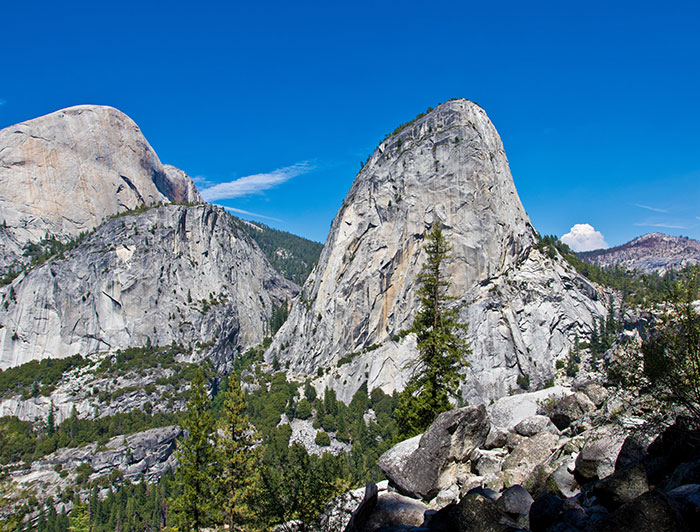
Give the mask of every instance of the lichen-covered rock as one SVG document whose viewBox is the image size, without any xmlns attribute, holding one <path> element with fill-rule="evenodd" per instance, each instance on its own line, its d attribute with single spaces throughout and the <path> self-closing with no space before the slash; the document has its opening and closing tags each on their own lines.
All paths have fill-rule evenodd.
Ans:
<svg viewBox="0 0 700 532">
<path fill-rule="evenodd" d="M 658 490 L 645 493 L 619 508 L 617 511 L 598 521 L 591 527 L 591 532 L 689 532 L 691 529 L 669 499 Z"/>
<path fill-rule="evenodd" d="M 376 504 L 361 529 L 364 532 L 368 532 L 373 531 L 385 526 L 411 526 L 418 527 L 424 522 L 424 514 L 427 509 L 426 505 L 420 501 L 412 498 L 406 497 L 397 493 L 381 493 L 377 499 Z"/>
<path fill-rule="evenodd" d="M 414 498 L 431 499 L 442 489 L 454 484 L 455 478 L 449 474 L 454 472 L 453 465 L 464 464 L 465 470 L 472 451 L 484 443 L 490 427 L 484 405 L 476 407 L 467 407 L 442 413 L 424 434 L 401 443 L 389 450 L 380 457 L 378 465 L 387 477 L 401 492 Z"/>
<path fill-rule="evenodd" d="M 492 404 L 487 407 L 492 424 L 497 427 L 506 430 L 514 430 L 515 426 L 522 421 L 539 413 L 546 405 L 551 404 L 561 398 L 572 394 L 571 389 L 561 386 L 556 386 L 538 391 L 518 394 L 500 398 Z"/>
<path fill-rule="evenodd" d="M 535 415 L 527 418 L 518 423 L 514 428 L 515 432 L 526 437 L 530 437 L 543 432 L 550 432 L 557 435 L 560 432 L 552 422 L 549 417 L 541 415 Z"/>
<path fill-rule="evenodd" d="M 538 464 L 547 459 L 558 446 L 559 439 L 556 435 L 546 432 L 542 432 L 530 438 L 526 438 L 518 445 L 514 449 L 506 459 L 503 464 L 503 472 L 508 475 L 505 479 L 506 485 L 522 484 Z"/>
<path fill-rule="evenodd" d="M 432 515 L 427 523 L 430 530 L 436 532 L 507 532 L 516 528 L 516 523 L 497 507 L 496 503 L 481 495 L 475 493 L 464 496 L 458 504 L 449 505 Z"/>
<path fill-rule="evenodd" d="M 573 422 L 582 418 L 595 410 L 595 406 L 591 400 L 582 392 L 577 392 L 572 395 L 565 396 L 555 402 L 550 407 L 545 409 L 546 415 L 551 419 L 553 424 L 560 430 L 563 430 L 570 426 Z"/>
<path fill-rule="evenodd" d="M 528 374 L 533 387 L 552 377 L 554 359 L 567 353 L 576 335 L 585 336 L 605 310 L 594 286 L 556 255 L 550 258 L 536 249 L 537 236 L 519 200 L 499 135 L 484 111 L 471 101 L 455 100 L 443 104 L 382 142 L 358 175 L 332 225 L 318 265 L 306 283 L 288 319 L 264 356 L 289 364 L 290 372 L 315 378 L 318 368 L 329 370 L 315 381 L 316 389 L 332 388 L 346 403 L 365 382 L 369 390 L 380 388 L 389 393 L 403 388 L 410 374 L 405 365 L 416 357 L 415 340 L 396 336 L 411 325 L 418 303 L 416 278 L 425 259 L 423 236 L 435 221 L 441 221 L 444 234 L 454 251 L 445 273 L 452 283 L 451 293 L 463 303 L 459 319 L 469 324 L 468 339 L 473 347 L 469 368 L 464 368 L 463 397 L 473 404 L 497 398 L 518 387 L 517 377 Z"/>
<path fill-rule="evenodd" d="M 619 470 L 614 472 L 609 476 L 596 483 L 593 489 L 593 493 L 603 506 L 612 511 L 633 500 L 649 489 L 646 472 L 642 464 L 638 464 L 625 470 Z"/>
<path fill-rule="evenodd" d="M 583 481 L 601 479 L 613 473 L 615 469 L 616 460 L 628 433 L 620 427 L 607 425 L 593 430 L 586 434 L 585 443 L 576 459 L 575 466 L 575 475 Z"/>
</svg>

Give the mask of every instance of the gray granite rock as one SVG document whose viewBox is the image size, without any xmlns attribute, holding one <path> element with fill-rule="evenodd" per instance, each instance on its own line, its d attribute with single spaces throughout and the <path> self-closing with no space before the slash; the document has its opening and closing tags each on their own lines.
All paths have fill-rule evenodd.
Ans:
<svg viewBox="0 0 700 532">
<path fill-rule="evenodd" d="M 544 432 L 550 432 L 557 435 L 559 431 L 557 428 L 551 421 L 549 417 L 541 415 L 535 415 L 527 418 L 518 423 L 514 428 L 515 432 L 523 436 L 529 437 Z"/>
<path fill-rule="evenodd" d="M 62 110 L 0 130 L 0 219 L 4 222 L 0 237 L 0 271 L 4 271 L 14 262 L 25 262 L 22 248 L 25 243 L 38 241 L 48 234 L 63 240 L 96 227 L 108 216 L 144 205 L 172 201 L 202 201 L 189 176 L 173 167 L 164 167 L 136 124 L 126 115 L 109 106 L 81 105 Z"/>
<path fill-rule="evenodd" d="M 183 432 L 177 425 L 151 429 L 126 436 L 118 436 L 110 439 L 103 448 L 94 443 L 76 448 L 64 448 L 33 462 L 29 470 L 20 470 L 12 472 L 10 477 L 19 489 L 31 490 L 42 502 L 68 487 L 74 487 L 78 467 L 82 464 L 88 464 L 92 469 L 90 480 L 108 477 L 114 471 L 119 471 L 124 479 L 135 483 L 143 479 L 149 482 L 155 482 L 167 471 L 176 466 L 174 452 L 176 439 Z M 86 496 L 88 491 L 87 486 L 83 491 Z"/>
<path fill-rule="evenodd" d="M 107 221 L 63 257 L 44 263 L 0 290 L 8 304 L 0 307 L 0 368 L 12 367 L 34 359 L 67 357 L 78 353 L 83 355 L 148 344 L 165 345 L 174 342 L 194 349 L 196 344 L 211 344 L 207 351 L 225 370 L 234 353 L 262 341 L 273 306 L 293 296 L 298 288 L 274 270 L 258 247 L 223 209 L 209 205 L 184 206 L 165 205 L 137 215 L 120 217 Z M 11 289 L 14 299 L 7 295 Z"/>
<path fill-rule="evenodd" d="M 380 388 L 389 393 L 403 388 L 410 374 L 405 365 L 416 358 L 415 339 L 396 337 L 411 325 L 418 304 L 416 278 L 425 259 L 422 236 L 436 220 L 442 222 L 444 235 L 453 247 L 453 258 L 445 271 L 452 284 L 451 291 L 463 304 L 459 319 L 469 324 L 468 337 L 473 351 L 463 375 L 462 395 L 471 405 L 502 397 L 518 387 L 517 377 L 528 374 L 533 387 L 552 377 L 554 360 L 568 353 L 576 335 L 584 337 L 605 310 L 596 288 L 557 256 L 548 257 L 536 248 L 537 236 L 519 200 L 499 135 L 481 107 L 464 99 L 447 102 L 381 143 L 358 175 L 332 225 L 318 265 L 306 283 L 288 319 L 265 354 L 266 360 L 278 359 L 299 376 L 314 376 L 317 389 L 332 388 L 346 403 L 365 382 L 369 390 Z"/>
<path fill-rule="evenodd" d="M 454 465 L 467 463 L 473 450 L 484 443 L 490 427 L 485 409 L 482 405 L 478 407 L 467 407 L 442 413 L 424 434 L 401 443 L 383 454 L 378 461 L 378 465 L 390 481 L 403 493 L 414 498 L 431 499 L 442 489 L 454 484 Z"/>
</svg>

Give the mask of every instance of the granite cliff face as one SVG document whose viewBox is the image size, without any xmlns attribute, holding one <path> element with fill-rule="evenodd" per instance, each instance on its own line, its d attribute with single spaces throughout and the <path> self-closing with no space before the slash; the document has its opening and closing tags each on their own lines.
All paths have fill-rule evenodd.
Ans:
<svg viewBox="0 0 700 532">
<path fill-rule="evenodd" d="M 465 399 L 482 401 L 505 394 L 516 386 L 517 375 L 528 375 L 535 386 L 552 375 L 554 359 L 567 353 L 575 334 L 584 335 L 604 309 L 595 288 L 559 258 L 549 259 L 536 250 L 537 236 L 518 198 L 501 140 L 485 112 L 477 105 L 463 99 L 445 103 L 382 142 L 358 175 L 336 217 L 316 269 L 308 279 L 288 319 L 266 354 L 267 361 L 277 358 L 295 374 L 316 376 L 317 387 L 331 386 L 346 401 L 363 384 L 389 392 L 404 387 L 407 375 L 404 365 L 416 356 L 414 337 L 393 341 L 394 336 L 410 326 L 417 306 L 416 277 L 425 258 L 423 248 L 424 233 L 438 219 L 453 250 L 453 258 L 446 271 L 452 283 L 452 292 L 464 304 L 460 317 L 469 324 L 469 338 L 473 349 L 463 391 Z"/>
<path fill-rule="evenodd" d="M 165 205 L 140 214 L 117 217 L 102 224 L 62 258 L 56 257 L 20 276 L 0 291 L 0 368 L 15 366 L 30 360 L 116 350 L 131 346 L 178 344 L 194 348 L 197 344 L 206 346 L 205 353 L 223 364 L 234 352 L 261 342 L 274 305 L 294 296 L 298 287 L 274 271 L 258 247 L 223 209 L 209 205 Z"/>
<path fill-rule="evenodd" d="M 700 242 L 691 238 L 670 236 L 660 233 L 650 233 L 634 239 L 626 244 L 607 249 L 580 253 L 580 258 L 585 261 L 606 268 L 618 266 L 631 270 L 635 270 L 645 273 L 657 273 L 662 275 L 668 271 L 674 269 L 678 270 L 690 265 L 700 263 Z"/>
<path fill-rule="evenodd" d="M 37 242 L 49 234 L 65 240 L 95 227 L 108 216 L 140 206 L 163 202 L 200 202 L 201 198 L 187 174 L 173 167 L 163 166 L 135 123 L 123 113 L 111 107 L 82 105 L 65 109 L 0 130 L 0 219 L 3 227 L 0 231 L 0 271 L 5 271 L 11 264 L 24 262 L 22 247 L 28 242 Z"/>
</svg>

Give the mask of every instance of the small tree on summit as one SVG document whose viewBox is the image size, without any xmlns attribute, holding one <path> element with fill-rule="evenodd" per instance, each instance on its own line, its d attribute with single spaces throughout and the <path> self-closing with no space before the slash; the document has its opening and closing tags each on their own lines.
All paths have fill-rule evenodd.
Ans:
<svg viewBox="0 0 700 532">
<path fill-rule="evenodd" d="M 458 308 L 448 304 L 455 298 L 448 295 L 450 284 L 443 271 L 444 263 L 450 258 L 451 246 L 444 238 L 439 220 L 426 235 L 425 248 L 427 259 L 418 278 L 420 285 L 418 292 L 421 305 L 408 332 L 416 333 L 419 356 L 411 366 L 412 374 L 404 391 L 400 394 L 395 416 L 399 430 L 399 437 L 403 439 L 424 432 L 439 414 L 450 409 L 450 397 L 454 396 L 460 379 L 458 370 L 465 365 L 465 358 L 470 352 L 467 342 L 456 333 L 466 330 L 466 325 L 458 322 Z"/>
</svg>

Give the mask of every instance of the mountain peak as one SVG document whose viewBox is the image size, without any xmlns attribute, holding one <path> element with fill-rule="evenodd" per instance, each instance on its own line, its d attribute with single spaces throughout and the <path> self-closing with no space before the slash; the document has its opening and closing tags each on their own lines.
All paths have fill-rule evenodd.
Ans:
<svg viewBox="0 0 700 532">
<path fill-rule="evenodd" d="M 165 168 L 137 125 L 126 115 L 112 106 L 80 105 L 58 111 L 0 130 L 0 215 L 5 229 L 0 236 L 0 254 L 3 258 L 0 270 L 14 262 L 22 261 L 22 249 L 25 243 L 38 241 L 48 235 L 66 239 L 93 228 L 109 216 L 141 206 L 170 201 L 199 201 L 199 196 L 189 177 Z"/>
<path fill-rule="evenodd" d="M 506 311 L 492 312 L 485 302 L 507 288 L 499 286 L 505 278 L 527 261 L 537 237 L 517 194 L 500 137 L 484 110 L 469 100 L 452 100 L 402 125 L 381 142 L 357 176 L 334 221 L 316 269 L 309 278 L 285 325 L 277 334 L 266 356 L 289 364 L 290 371 L 303 375 L 318 375 L 318 371 L 331 371 L 318 387 L 329 386 L 346 400 L 366 381 L 369 389 L 381 387 L 387 392 L 402 388 L 406 374 L 405 365 L 415 354 L 415 347 L 392 340 L 410 326 L 417 303 L 417 276 L 425 259 L 423 241 L 425 232 L 439 219 L 454 254 L 445 272 L 452 284 L 452 293 L 464 303 L 463 319 L 470 322 L 476 357 L 482 359 L 471 366 L 480 374 L 479 387 L 471 388 L 469 400 L 506 394 L 510 384 L 515 385 L 515 374 L 506 368 L 530 367 L 544 378 L 552 357 L 569 348 L 564 333 L 569 333 L 573 323 L 591 323 L 597 306 L 578 293 L 572 296 L 581 300 L 561 311 L 564 318 L 545 316 L 524 324 L 515 323 L 520 319 L 528 320 L 525 310 L 517 317 Z M 523 346 L 520 329 L 543 340 L 539 366 Z M 554 286 L 571 274 L 563 270 L 547 281 Z M 563 330 L 534 330 L 551 322 Z M 547 309 L 570 303 L 560 299 Z M 537 286 L 546 275 L 535 276 Z M 330 370 L 336 365 L 344 366 L 342 371 Z"/>
<path fill-rule="evenodd" d="M 618 266 L 632 270 L 637 270 L 644 273 L 656 273 L 663 274 L 671 269 L 679 269 L 692 264 L 700 263 L 700 241 L 682 236 L 672 236 L 657 232 L 653 232 L 638 237 L 622 245 L 606 249 L 580 253 L 579 256 L 585 261 L 605 268 Z"/>
</svg>

